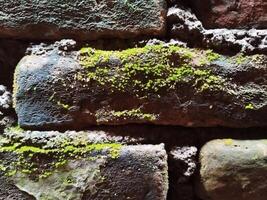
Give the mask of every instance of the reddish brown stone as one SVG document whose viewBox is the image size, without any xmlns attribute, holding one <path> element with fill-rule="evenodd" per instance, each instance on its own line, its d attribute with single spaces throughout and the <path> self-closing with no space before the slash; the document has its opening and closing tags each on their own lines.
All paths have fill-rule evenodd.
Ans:
<svg viewBox="0 0 267 200">
<path fill-rule="evenodd" d="M 267 0 L 191 0 L 191 3 L 195 10 L 198 16 L 202 21 L 205 28 L 259 28 L 263 29 L 267 28 Z"/>
</svg>

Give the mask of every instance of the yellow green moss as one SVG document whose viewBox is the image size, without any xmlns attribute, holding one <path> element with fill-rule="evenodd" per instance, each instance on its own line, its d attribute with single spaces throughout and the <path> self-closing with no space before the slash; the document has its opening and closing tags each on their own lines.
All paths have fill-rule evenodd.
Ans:
<svg viewBox="0 0 267 200">
<path fill-rule="evenodd" d="M 20 133 L 24 131 L 24 129 L 22 129 L 18 124 L 17 126 L 13 126 L 8 128 L 8 131 L 11 132 L 16 133 Z"/>
<path fill-rule="evenodd" d="M 175 46 L 170 46 L 166 47 L 162 45 L 151 45 L 140 48 L 133 48 L 121 51 L 108 51 L 98 50 L 91 48 L 82 48 L 80 51 L 80 64 L 86 69 L 85 76 L 82 73 L 77 75 L 76 78 L 85 82 L 94 82 L 103 87 L 104 86 L 109 87 L 111 91 L 130 92 L 137 95 L 144 94 L 152 94 L 176 88 L 179 83 L 185 83 L 190 84 L 198 90 L 215 89 L 220 87 L 223 81 L 221 77 L 214 75 L 210 70 L 203 68 L 213 61 L 221 57 L 211 51 L 203 51 Z"/>
<path fill-rule="evenodd" d="M 77 142 L 75 140 L 71 141 L 61 141 L 61 143 L 50 146 L 40 145 L 42 146 L 35 146 L 18 142 L 3 143 L 0 147 L 0 154 L 11 154 L 14 160 L 8 160 L 2 159 L 0 165 L 0 171 L 2 171 L 8 176 L 13 176 L 18 172 L 22 173 L 27 174 L 35 179 L 44 178 L 52 174 L 54 170 L 65 166 L 70 159 L 80 159 L 80 158 L 92 160 L 96 159 L 99 157 L 105 156 L 111 159 L 115 159 L 119 157 L 122 145 L 118 143 L 99 143 Z"/>
<path fill-rule="evenodd" d="M 224 139 L 224 143 L 226 146 L 230 146 L 233 145 L 233 139 Z"/>
<path fill-rule="evenodd" d="M 64 109 L 68 110 L 71 106 L 69 104 L 65 104 L 60 101 L 57 101 L 57 105 L 63 108 Z"/>
<path fill-rule="evenodd" d="M 255 109 L 253 105 L 253 104 L 250 103 L 246 105 L 245 108 L 247 110 L 254 110 Z"/>
<path fill-rule="evenodd" d="M 156 120 L 157 116 L 154 114 L 147 113 L 143 113 L 140 108 L 136 109 L 127 110 L 119 111 L 112 111 L 111 110 L 110 115 L 113 116 L 120 118 L 136 118 L 145 120 L 152 121 Z"/>
</svg>

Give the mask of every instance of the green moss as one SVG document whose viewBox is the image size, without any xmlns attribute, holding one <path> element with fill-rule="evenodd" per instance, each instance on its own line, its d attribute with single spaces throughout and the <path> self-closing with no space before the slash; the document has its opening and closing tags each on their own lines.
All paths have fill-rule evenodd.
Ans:
<svg viewBox="0 0 267 200">
<path fill-rule="evenodd" d="M 25 130 L 23 129 L 18 125 L 17 126 L 13 126 L 8 128 L 8 131 L 11 132 L 22 132 Z"/>
<path fill-rule="evenodd" d="M 112 116 L 114 116 L 120 118 L 136 118 L 145 120 L 152 121 L 156 120 L 157 116 L 154 114 L 147 113 L 143 113 L 140 108 L 136 109 L 129 110 L 117 111 L 112 111 L 108 113 Z"/>
<path fill-rule="evenodd" d="M 234 143 L 233 139 L 224 139 L 224 143 L 226 146 L 230 146 L 233 145 L 233 141 Z"/>
<path fill-rule="evenodd" d="M 230 62 L 236 64 L 240 65 L 241 64 L 242 64 L 247 61 L 251 59 L 252 57 L 251 58 L 248 56 L 243 56 L 245 55 L 241 53 L 239 54 L 238 54 L 235 56 L 231 58 L 230 57 Z"/>
<path fill-rule="evenodd" d="M 0 147 L 0 153 L 5 154 L 12 154 L 12 157 L 17 159 L 12 160 L 8 160 L 2 159 L 0 165 L 0 171 L 2 171 L 8 176 L 14 176 L 17 172 L 27 174 L 34 179 L 45 178 L 52 174 L 54 170 L 65 166 L 70 159 L 86 159 L 93 160 L 99 157 L 105 156 L 111 159 L 115 159 L 119 157 L 120 151 L 122 145 L 118 143 L 89 143 L 84 141 L 82 142 L 73 140 L 71 141 L 62 141 L 59 143 L 52 146 L 38 146 L 28 145 L 18 142 L 12 143 L 11 141 L 8 143 L 3 143 Z"/>
<path fill-rule="evenodd" d="M 255 109 L 253 105 L 253 104 L 250 103 L 246 105 L 245 108 L 247 110 L 254 110 Z"/>
<path fill-rule="evenodd" d="M 91 48 L 82 48 L 80 51 L 80 63 L 84 68 L 86 72 L 75 75 L 78 80 L 86 82 L 93 82 L 102 87 L 108 87 L 112 91 L 128 92 L 133 93 L 137 96 L 143 96 L 151 94 L 160 93 L 163 91 L 176 89 L 177 85 L 183 83 L 192 85 L 197 90 L 202 91 L 208 89 L 212 90 L 220 87 L 223 81 L 221 77 L 215 75 L 209 70 L 203 68 L 204 65 L 208 65 L 213 61 L 219 58 L 219 55 L 209 51 L 203 52 L 199 50 L 196 50 L 174 46 L 170 46 L 166 47 L 162 45 L 153 45 L 140 48 L 133 48 L 121 51 L 108 51 L 98 50 Z M 205 62 L 201 62 L 201 60 L 205 60 Z"/>
<path fill-rule="evenodd" d="M 63 108 L 64 109 L 68 110 L 71 106 L 67 104 L 65 104 L 59 101 L 57 101 L 57 105 Z"/>
<path fill-rule="evenodd" d="M 218 54 L 213 52 L 212 50 L 207 50 L 206 52 L 206 56 L 205 56 L 209 62 L 212 62 L 221 58 L 221 55 Z"/>
</svg>

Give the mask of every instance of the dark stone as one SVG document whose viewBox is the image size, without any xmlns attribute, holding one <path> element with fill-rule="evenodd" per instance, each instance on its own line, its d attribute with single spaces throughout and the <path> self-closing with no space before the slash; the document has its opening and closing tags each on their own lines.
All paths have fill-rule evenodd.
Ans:
<svg viewBox="0 0 267 200">
<path fill-rule="evenodd" d="M 9 38 L 38 40 L 51 39 L 49 40 L 68 38 L 73 38 L 77 40 L 95 40 L 101 38 L 127 38 L 148 35 L 152 35 L 156 36 L 165 34 L 166 2 L 163 0 L 158 0 L 154 1 L 146 0 L 120 1 L 122 0 L 109 1 L 105 0 L 101 1 L 90 0 L 82 1 L 68 1 L 52 0 L 30 1 L 9 1 L 1 0 L 0 17 L 0 36 Z"/>
</svg>

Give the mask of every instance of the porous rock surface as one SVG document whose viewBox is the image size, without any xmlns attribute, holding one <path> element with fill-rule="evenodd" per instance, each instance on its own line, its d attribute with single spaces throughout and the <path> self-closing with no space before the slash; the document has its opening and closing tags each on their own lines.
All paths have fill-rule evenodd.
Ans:
<svg viewBox="0 0 267 200">
<path fill-rule="evenodd" d="M 266 140 L 241 140 L 223 139 L 221 140 L 214 140 L 207 143 L 202 149 L 200 153 L 200 161 L 201 165 L 200 172 L 200 179 L 198 185 L 198 192 L 201 199 L 206 200 L 226 200 L 224 199 L 233 200 L 237 199 L 244 200 L 262 200 L 266 199 L 267 191 L 267 181 L 266 183 L 267 169 L 266 157 L 267 149 L 267 144 Z"/>
<path fill-rule="evenodd" d="M 266 0 L 226 0 L 220 1 L 222 0 L 190 0 L 190 3 L 197 15 L 201 20 L 206 28 L 212 29 L 217 28 L 245 28 L 247 29 L 252 28 L 267 29 L 267 4 Z"/>
<path fill-rule="evenodd" d="M 171 38 L 175 38 L 181 40 L 191 46 L 209 48 L 216 50 L 225 54 L 234 54 L 240 52 L 247 54 L 251 54 L 260 53 L 267 54 L 267 30 L 265 29 L 261 30 L 257 29 L 228 29 L 224 28 L 216 29 L 206 29 L 202 26 L 202 22 L 198 19 L 191 9 L 183 6 L 174 6 L 169 8 L 167 15 L 168 27 L 168 32 Z"/>
<path fill-rule="evenodd" d="M 11 94 L 5 86 L 1 85 L 0 86 L 0 134 L 1 134 L 3 130 L 7 127 L 12 125 L 15 121 L 14 114 L 14 112 L 12 108 L 12 98 Z"/>
<path fill-rule="evenodd" d="M 1 160 L 0 165 L 1 177 L 1 199 L 6 199 L 10 198 L 30 200 L 34 199 L 39 200 L 46 199 L 61 200 L 65 199 L 86 200 L 110 199 L 113 200 L 121 199 L 148 200 L 162 200 L 166 199 L 168 187 L 168 178 L 167 155 L 163 144 L 159 145 L 128 145 L 118 142 L 121 138 L 108 136 L 103 133 L 86 131 L 80 132 L 70 131 L 62 133 L 54 131 L 49 132 L 27 131 L 15 127 L 7 130 L 4 135 L 0 137 L 0 152 Z"/>
<path fill-rule="evenodd" d="M 104 51 L 91 48 L 83 48 L 79 51 L 61 51 L 57 45 L 47 45 L 35 46 L 30 55 L 25 56 L 17 66 L 15 75 L 14 102 L 20 125 L 29 128 L 43 128 L 64 127 L 80 128 L 90 125 L 102 124 L 113 125 L 135 123 L 147 123 L 167 125 L 178 125 L 198 127 L 216 126 L 241 127 L 266 126 L 267 109 L 266 104 L 267 97 L 266 82 L 266 55 L 244 56 L 240 55 L 229 57 L 202 50 L 185 48 L 170 44 L 150 45 L 140 48 L 134 48 L 121 51 Z"/>
<path fill-rule="evenodd" d="M 125 1 L 121 0 L 109 1 L 105 0 L 101 1 L 88 0 L 82 1 L 65 1 L 53 0 L 29 1 L 9 1 L 1 0 L 0 17 L 0 37 L 37 40 L 70 38 L 74 38 L 78 40 L 93 40 L 105 37 L 114 38 L 126 38 L 143 35 L 160 35 L 164 34 L 165 30 L 166 2 L 163 0 L 149 1 L 151 0 L 143 0 Z"/>
</svg>

